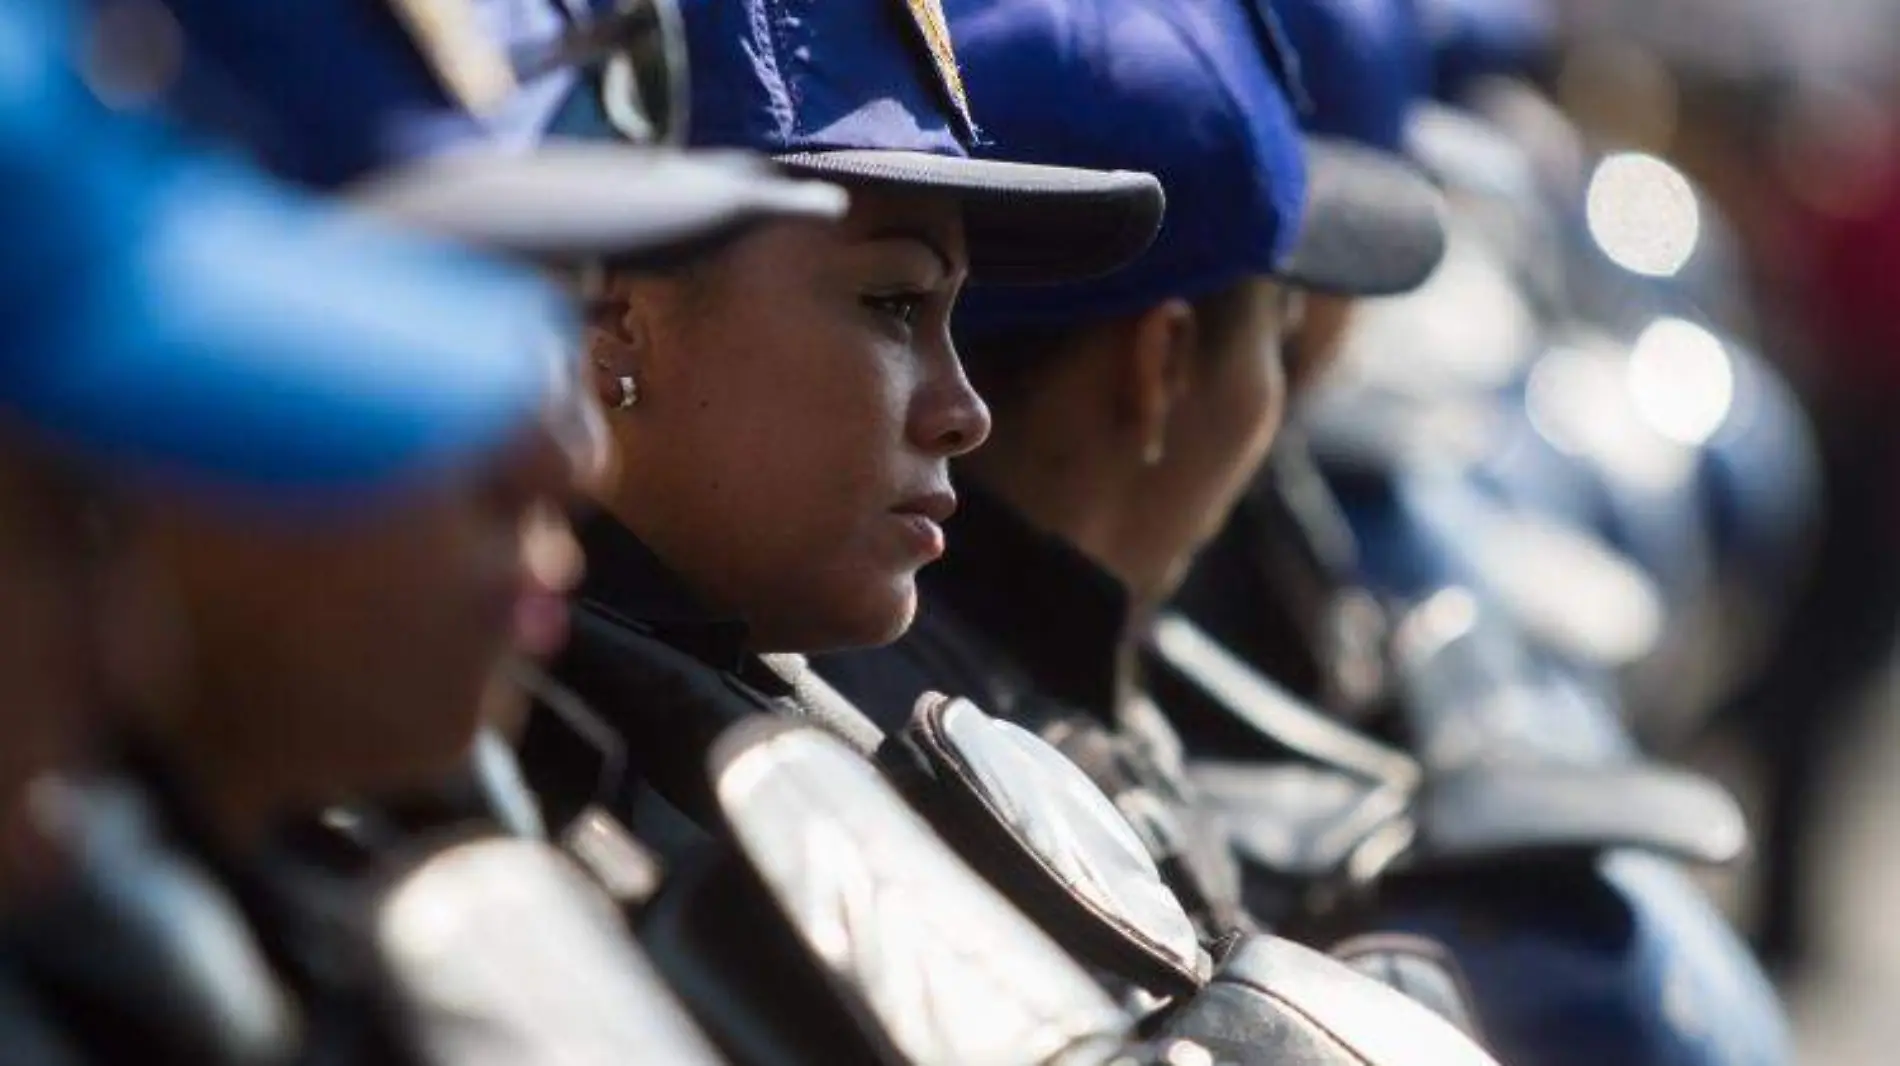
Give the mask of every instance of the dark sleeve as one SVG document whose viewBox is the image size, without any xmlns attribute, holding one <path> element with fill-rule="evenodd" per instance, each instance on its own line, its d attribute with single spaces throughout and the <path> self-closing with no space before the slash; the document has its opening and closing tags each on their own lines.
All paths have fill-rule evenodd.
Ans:
<svg viewBox="0 0 1900 1066">
<path fill-rule="evenodd" d="M 889 647 L 812 657 L 811 664 L 813 669 L 888 734 L 900 733 L 906 725 L 918 697 L 935 687 L 929 674 L 901 642 Z"/>
<path fill-rule="evenodd" d="M 0 1048 L 7 1063 L 19 1066 L 80 1066 L 81 1059 L 59 1039 L 50 1022 L 25 991 L 0 968 Z"/>
</svg>

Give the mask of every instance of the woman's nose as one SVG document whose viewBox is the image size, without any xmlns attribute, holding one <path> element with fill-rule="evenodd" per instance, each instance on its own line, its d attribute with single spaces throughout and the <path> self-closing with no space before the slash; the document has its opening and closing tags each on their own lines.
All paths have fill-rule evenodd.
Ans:
<svg viewBox="0 0 1900 1066">
<path fill-rule="evenodd" d="M 992 419 L 989 408 L 969 382 L 960 362 L 951 354 L 945 372 L 921 395 L 913 422 L 913 441 L 921 449 L 934 456 L 953 458 L 968 453 L 981 445 L 991 433 Z"/>
</svg>

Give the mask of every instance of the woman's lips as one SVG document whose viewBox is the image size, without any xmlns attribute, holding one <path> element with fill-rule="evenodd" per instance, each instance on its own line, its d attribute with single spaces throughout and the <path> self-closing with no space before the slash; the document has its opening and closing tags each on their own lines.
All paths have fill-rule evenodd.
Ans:
<svg viewBox="0 0 1900 1066">
<path fill-rule="evenodd" d="M 897 512 L 893 516 L 898 522 L 914 552 L 929 561 L 934 561 L 942 556 L 945 550 L 945 538 L 941 526 L 930 518 L 920 514 Z"/>
<path fill-rule="evenodd" d="M 922 516 L 939 525 L 949 520 L 954 514 L 958 506 L 958 500 L 954 492 L 947 489 L 936 489 L 923 492 L 909 498 L 892 510 L 900 514 Z"/>
<path fill-rule="evenodd" d="M 919 493 L 893 509 L 893 513 L 905 529 L 907 538 L 916 552 L 928 561 L 934 561 L 943 555 L 946 544 L 942 524 L 952 516 L 957 508 L 957 499 L 954 493 L 946 488 Z"/>
</svg>

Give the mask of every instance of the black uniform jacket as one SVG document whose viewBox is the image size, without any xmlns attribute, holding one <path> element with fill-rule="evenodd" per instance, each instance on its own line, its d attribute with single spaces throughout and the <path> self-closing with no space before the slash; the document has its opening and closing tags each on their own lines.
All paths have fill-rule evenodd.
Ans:
<svg viewBox="0 0 1900 1066">
<path fill-rule="evenodd" d="M 944 560 L 921 575 L 919 616 L 907 636 L 888 648 L 818 658 L 812 663 L 821 675 L 891 732 L 900 726 L 918 695 L 931 690 L 968 698 L 990 712 L 1038 732 L 1083 769 L 1121 807 L 1148 843 L 1171 885 L 1210 938 L 1252 927 L 1240 904 L 1240 878 L 1224 834 L 1195 804 L 1173 732 L 1138 684 L 1125 658 L 1134 654 L 1131 628 L 1139 623 L 1120 582 L 1064 540 L 1037 529 L 997 497 L 967 483 L 957 486 L 964 505 L 946 527 L 949 549 Z"/>
<path fill-rule="evenodd" d="M 412 1061 L 356 924 L 352 888 L 314 865 L 280 852 L 241 856 L 223 847 L 182 782 L 156 759 L 140 752 L 120 761 L 120 772 L 81 785 L 75 794 L 76 858 L 66 887 L 0 927 L 0 970 L 8 971 L 16 1010 L 24 1002 L 75 1064 L 131 1062 L 185 1066 L 378 1066 Z M 67 1061 L 48 1051 L 48 1062 Z"/>
<path fill-rule="evenodd" d="M 707 769 L 707 755 L 714 741 L 736 722 L 753 715 L 787 713 L 796 695 L 792 685 L 748 650 L 745 623 L 708 610 L 675 572 L 625 527 L 601 515 L 581 523 L 580 536 L 587 558 L 587 575 L 576 599 L 570 642 L 551 670 L 555 680 L 584 704 L 585 715 L 537 706 L 519 748 L 529 786 L 541 797 L 552 835 L 559 836 L 564 824 L 592 804 L 601 806 L 666 855 L 704 843 L 714 816 Z"/>
</svg>

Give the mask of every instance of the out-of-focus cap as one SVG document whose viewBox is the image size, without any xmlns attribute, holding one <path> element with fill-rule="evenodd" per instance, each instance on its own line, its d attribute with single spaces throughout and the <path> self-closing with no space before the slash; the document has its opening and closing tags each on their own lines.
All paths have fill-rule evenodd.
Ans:
<svg viewBox="0 0 1900 1066">
<path fill-rule="evenodd" d="M 604 75 L 621 63 L 612 34 L 658 34 L 678 20 L 661 16 L 670 0 L 642 4 L 645 21 L 624 13 L 576 19 L 548 0 L 162 0 L 180 27 L 187 57 L 170 107 L 179 117 L 249 151 L 274 173 L 318 189 L 346 188 L 352 199 L 388 218 L 490 249 L 538 258 L 609 257 L 633 262 L 676 257 L 773 218 L 837 218 L 847 206 L 843 191 L 819 182 L 794 180 L 754 161 L 632 144 L 629 132 L 602 124 L 599 142 L 584 148 L 549 140 L 555 124 L 577 110 L 604 111 L 602 93 L 637 93 L 637 83 Z M 655 49 L 654 63 L 685 63 L 678 49 Z"/>
<path fill-rule="evenodd" d="M 316 500 L 339 492 L 354 498 L 476 461 L 526 429 L 570 360 L 574 340 L 560 295 L 529 275 L 313 205 L 242 168 L 187 153 L 148 127 L 103 110 L 64 61 L 71 52 L 70 8 L 47 0 L 15 0 L 0 11 L 0 51 L 17 60 L 0 86 L 0 174 L 8 191 L 0 210 L 9 239 L 0 254 L 0 290 L 10 342 L 0 357 L 0 410 L 85 453 L 120 468 L 278 499 Z"/>
</svg>

